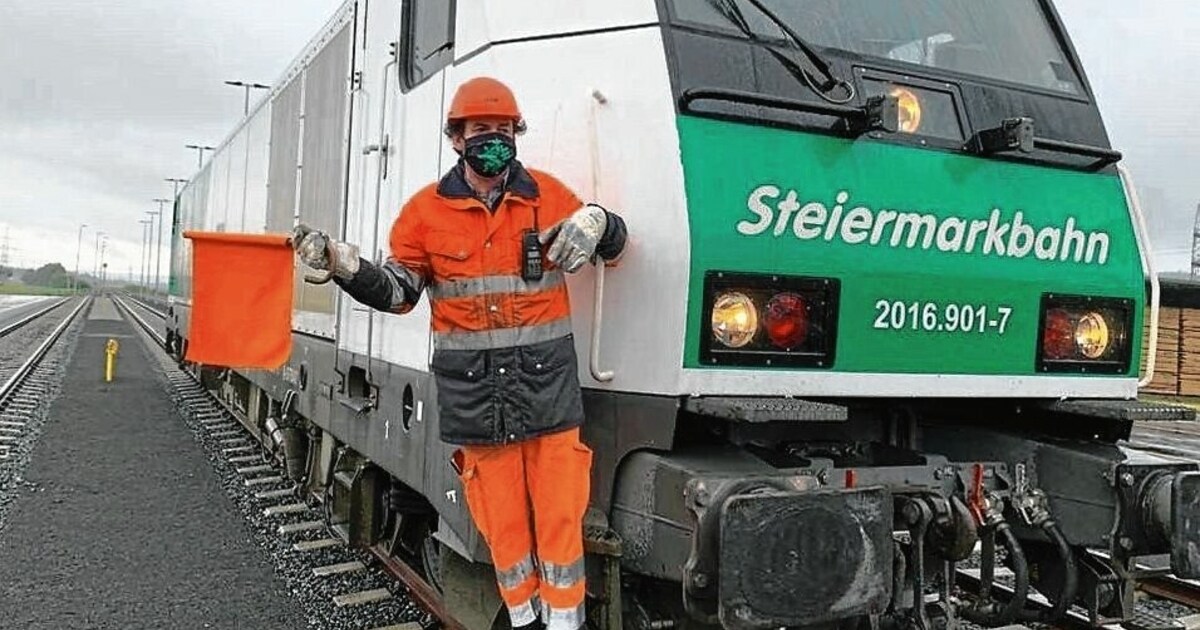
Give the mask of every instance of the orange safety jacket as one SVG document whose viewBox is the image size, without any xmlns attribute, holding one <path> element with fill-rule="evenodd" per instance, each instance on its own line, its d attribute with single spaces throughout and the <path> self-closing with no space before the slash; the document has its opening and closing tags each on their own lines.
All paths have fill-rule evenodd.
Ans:
<svg viewBox="0 0 1200 630">
<path fill-rule="evenodd" d="M 584 204 L 565 185 L 550 175 L 513 163 L 493 209 L 479 199 L 466 181 L 461 162 L 437 182 L 416 193 L 403 208 L 390 233 L 392 256 L 381 268 L 362 263 L 354 279 L 339 282 L 352 297 L 373 307 L 402 313 L 412 309 L 423 290 L 429 294 L 434 351 L 431 366 L 436 378 L 441 439 L 454 444 L 492 444 L 518 441 L 578 426 L 584 420 L 570 317 L 570 302 L 563 272 L 543 258 L 543 278 L 529 281 L 522 278 L 522 236 L 529 230 L 542 231 L 568 218 Z M 609 213 L 608 228 L 596 250 L 605 260 L 617 257 L 626 242 L 625 225 L 618 215 Z"/>
</svg>

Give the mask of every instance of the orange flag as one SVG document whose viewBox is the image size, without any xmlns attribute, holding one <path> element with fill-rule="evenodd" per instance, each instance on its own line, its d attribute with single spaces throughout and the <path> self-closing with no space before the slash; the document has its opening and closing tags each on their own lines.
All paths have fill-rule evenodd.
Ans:
<svg viewBox="0 0 1200 630">
<path fill-rule="evenodd" d="M 204 364 L 230 367 L 275 369 L 287 362 L 291 351 L 291 321 L 293 298 L 294 259 L 288 236 L 273 234 L 240 234 L 188 231 L 183 235 L 193 241 L 192 306 L 186 360 Z"/>
</svg>

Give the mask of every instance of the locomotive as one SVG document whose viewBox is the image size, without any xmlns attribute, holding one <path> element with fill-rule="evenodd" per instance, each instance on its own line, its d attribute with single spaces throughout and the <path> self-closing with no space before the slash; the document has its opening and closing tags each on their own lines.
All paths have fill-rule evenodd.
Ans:
<svg viewBox="0 0 1200 630">
<path fill-rule="evenodd" d="M 1200 477 L 1195 466 L 1123 447 L 1135 420 L 1189 416 L 1183 409 L 1137 401 L 1143 325 L 1153 329 L 1159 300 L 1149 243 L 1134 188 L 1110 142 L 1086 76 L 1052 1 L 894 0 L 575 0 L 348 0 L 175 199 L 167 337 L 181 359 L 188 344 L 192 254 L 184 230 L 285 233 L 301 222 L 355 244 L 377 263 L 388 256 L 386 235 L 402 203 L 458 160 L 441 131 L 454 88 L 474 76 L 493 76 L 513 87 L 530 128 L 518 141 L 523 162 L 559 176 L 583 198 L 620 211 L 632 240 L 618 267 L 592 266 L 568 279 L 587 420 L 582 434 L 595 453 L 586 535 L 590 624 L 605 628 L 757 628 L 878 625 L 927 629 L 1056 619 L 1074 604 L 1097 625 L 1129 617 L 1142 557 L 1167 555 L 1176 576 L 1199 577 Z M 427 304 L 401 317 L 368 310 L 296 269 L 292 358 L 276 372 L 190 365 L 283 464 L 303 495 L 323 504 L 329 529 L 347 542 L 394 555 L 418 567 L 468 628 L 505 624 L 483 543 L 468 516 L 448 445 L 439 442 Z M 1025 603 L 1034 589 L 1052 603 L 1038 613 Z M 955 568 L 977 551 L 979 571 Z M 1153 331 L 1144 379 L 1153 373 Z"/>
</svg>

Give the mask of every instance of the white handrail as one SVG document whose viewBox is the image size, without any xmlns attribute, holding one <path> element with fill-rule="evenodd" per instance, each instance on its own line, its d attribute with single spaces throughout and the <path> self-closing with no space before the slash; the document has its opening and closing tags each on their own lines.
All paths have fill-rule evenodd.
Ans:
<svg viewBox="0 0 1200 630">
<path fill-rule="evenodd" d="M 601 337 L 602 303 L 604 290 L 605 264 L 604 260 L 599 260 L 595 266 L 595 293 L 593 307 L 593 323 L 589 365 L 591 373 L 594 379 L 600 382 L 611 382 L 616 374 L 611 370 L 601 370 L 600 365 L 599 349 Z"/>
<path fill-rule="evenodd" d="M 1158 338 L 1160 301 L 1160 285 L 1158 275 L 1154 265 L 1154 260 L 1144 213 L 1142 209 L 1132 177 L 1124 166 L 1118 165 L 1117 169 L 1124 189 L 1131 216 L 1134 220 L 1135 232 L 1144 275 L 1148 278 L 1151 286 L 1151 300 L 1150 329 L 1147 353 L 1146 372 L 1138 382 L 1138 387 L 1146 387 L 1154 378 Z"/>
<path fill-rule="evenodd" d="M 606 383 L 612 381 L 615 375 L 614 370 L 601 370 L 599 353 L 603 318 L 603 304 L 605 269 L 605 260 L 598 258 L 595 265 L 595 276 L 591 344 L 589 355 L 589 367 L 593 378 L 597 381 Z M 601 177 L 600 164 L 599 138 L 597 128 L 598 107 L 607 103 L 607 98 L 598 90 L 592 90 L 589 122 L 590 142 L 591 146 L 593 199 L 598 202 Z"/>
</svg>

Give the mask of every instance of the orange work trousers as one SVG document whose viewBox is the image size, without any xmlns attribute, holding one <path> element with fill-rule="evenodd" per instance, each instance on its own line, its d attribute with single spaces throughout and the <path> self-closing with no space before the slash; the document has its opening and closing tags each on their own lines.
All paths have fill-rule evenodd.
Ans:
<svg viewBox="0 0 1200 630">
<path fill-rule="evenodd" d="M 463 446 L 456 454 L 468 508 L 491 551 L 500 592 L 508 608 L 513 627 L 528 625 L 540 617 L 548 630 L 576 630 L 584 624 L 585 577 L 583 551 L 583 519 L 589 499 L 592 451 L 580 441 L 578 427 L 517 443 L 493 446 Z"/>
</svg>

